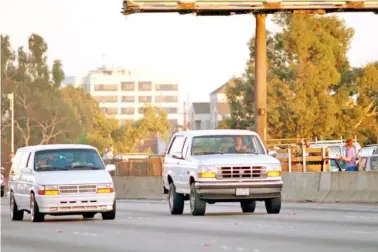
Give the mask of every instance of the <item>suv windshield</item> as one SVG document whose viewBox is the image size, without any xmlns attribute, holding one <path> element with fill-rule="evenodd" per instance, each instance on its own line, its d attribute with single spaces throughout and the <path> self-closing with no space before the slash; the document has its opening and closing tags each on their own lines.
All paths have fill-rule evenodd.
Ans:
<svg viewBox="0 0 378 252">
<path fill-rule="evenodd" d="M 202 155 L 221 154 L 266 154 L 263 146 L 260 140 L 257 136 L 251 135 L 211 135 L 209 136 L 204 136 L 194 137 L 192 142 L 191 153 L 192 156 Z"/>
<path fill-rule="evenodd" d="M 48 171 L 55 170 L 59 170 L 88 169 L 105 169 L 104 165 L 98 154 L 95 150 L 91 149 L 56 149 L 52 150 L 45 150 L 36 152 L 35 156 L 34 165 L 34 169 L 37 171 L 42 171 L 46 170 Z"/>
</svg>

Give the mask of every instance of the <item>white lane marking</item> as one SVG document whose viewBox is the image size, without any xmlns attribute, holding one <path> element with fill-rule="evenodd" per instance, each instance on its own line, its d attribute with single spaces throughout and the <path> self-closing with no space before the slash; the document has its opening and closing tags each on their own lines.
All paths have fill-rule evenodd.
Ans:
<svg viewBox="0 0 378 252">
<path fill-rule="evenodd" d="M 81 232 L 73 232 L 74 235 L 84 236 L 88 236 L 95 237 L 99 236 L 99 234 L 95 233 Z"/>
<path fill-rule="evenodd" d="M 229 246 L 225 245 L 221 245 L 220 248 L 225 250 L 229 250 L 231 248 Z"/>
</svg>

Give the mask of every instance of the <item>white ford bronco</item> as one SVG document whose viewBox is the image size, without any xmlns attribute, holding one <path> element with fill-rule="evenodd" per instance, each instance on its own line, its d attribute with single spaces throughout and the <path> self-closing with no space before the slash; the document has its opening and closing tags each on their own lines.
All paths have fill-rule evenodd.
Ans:
<svg viewBox="0 0 378 252">
<path fill-rule="evenodd" d="M 178 132 L 174 135 L 169 143 L 163 167 L 163 174 L 164 190 L 168 194 L 170 214 L 182 214 L 184 209 L 184 201 L 189 200 L 192 215 L 205 215 L 207 203 L 212 204 L 219 202 L 240 202 L 243 212 L 254 212 L 256 205 L 256 201 L 265 201 L 266 210 L 270 214 L 279 214 L 281 207 L 281 192 L 283 184 L 281 173 L 281 166 L 279 160 L 274 157 L 274 152 L 268 154 L 261 140 L 255 132 L 244 130 L 202 130 Z"/>
</svg>

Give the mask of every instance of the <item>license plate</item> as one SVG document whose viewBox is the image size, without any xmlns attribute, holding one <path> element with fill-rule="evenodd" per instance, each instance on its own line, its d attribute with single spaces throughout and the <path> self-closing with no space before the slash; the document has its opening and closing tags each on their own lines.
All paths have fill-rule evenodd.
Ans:
<svg viewBox="0 0 378 252">
<path fill-rule="evenodd" d="M 249 195 L 249 189 L 247 188 L 237 188 L 236 191 L 236 196 L 245 196 Z"/>
</svg>

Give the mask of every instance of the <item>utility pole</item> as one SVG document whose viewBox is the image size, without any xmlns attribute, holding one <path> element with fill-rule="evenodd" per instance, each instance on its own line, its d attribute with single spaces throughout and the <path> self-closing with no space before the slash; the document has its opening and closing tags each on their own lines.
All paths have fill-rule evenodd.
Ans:
<svg viewBox="0 0 378 252">
<path fill-rule="evenodd" d="M 184 131 L 188 130 L 187 129 L 187 112 L 186 103 L 184 100 Z"/>
<path fill-rule="evenodd" d="M 11 118 L 11 152 L 14 153 L 14 94 L 13 92 L 9 94 L 8 93 L 8 98 L 10 101 Z"/>
</svg>

